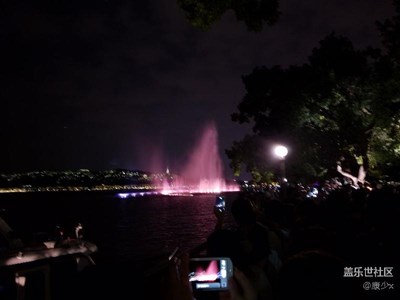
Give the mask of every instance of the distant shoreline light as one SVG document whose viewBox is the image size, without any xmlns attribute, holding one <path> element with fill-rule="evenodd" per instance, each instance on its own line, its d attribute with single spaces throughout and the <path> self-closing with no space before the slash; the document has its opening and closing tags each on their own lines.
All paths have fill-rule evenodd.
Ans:
<svg viewBox="0 0 400 300">
<path fill-rule="evenodd" d="M 78 186 L 79 187 L 73 186 L 41 187 L 20 187 L 0 188 L 0 194 L 13 193 L 24 193 L 47 192 L 92 192 L 103 191 L 118 192 L 118 195 L 121 195 L 120 199 L 121 198 L 140 196 L 149 195 L 154 195 L 158 194 L 163 195 L 171 195 L 180 193 L 189 192 L 188 190 L 184 189 L 170 189 L 166 190 L 165 187 L 161 186 L 143 185 L 144 186 L 130 185 L 99 185 L 94 187 Z M 234 186 L 229 186 L 229 188 L 218 190 L 211 190 L 191 189 L 190 193 L 213 193 L 228 192 L 239 191 L 240 189 L 239 184 Z"/>
<path fill-rule="evenodd" d="M 0 193 L 18 193 L 41 192 L 68 192 L 99 191 L 130 191 L 137 190 L 135 191 L 148 190 L 156 190 L 160 188 L 148 185 L 141 186 L 133 185 L 99 185 L 97 186 L 90 187 L 84 186 L 58 186 L 52 187 L 54 186 L 44 187 L 20 187 L 0 188 Z"/>
</svg>

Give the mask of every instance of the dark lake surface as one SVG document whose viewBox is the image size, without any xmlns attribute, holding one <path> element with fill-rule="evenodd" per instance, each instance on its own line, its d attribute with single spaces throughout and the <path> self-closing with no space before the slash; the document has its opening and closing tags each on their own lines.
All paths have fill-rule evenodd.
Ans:
<svg viewBox="0 0 400 300">
<path fill-rule="evenodd" d="M 88 297 L 87 293 L 114 296 L 125 292 L 140 291 L 142 276 L 164 257 L 168 256 L 177 246 L 182 251 L 187 251 L 206 241 L 207 236 L 213 231 L 216 221 L 213 211 L 216 194 L 188 196 L 167 196 L 157 195 L 119 199 L 115 193 L 95 192 L 50 193 L 28 193 L 0 194 L 0 208 L 5 208 L 4 217 L 17 232 L 29 239 L 31 232 L 53 232 L 57 224 L 64 227 L 66 234 L 73 236 L 73 228 L 79 221 L 83 226 L 84 238 L 96 244 L 100 250 L 92 256 L 96 265 L 86 282 L 80 283 L 82 297 Z M 228 212 L 232 201 L 236 197 L 237 193 L 224 193 Z M 231 218 L 228 213 L 227 219 L 228 224 L 232 222 Z"/>
</svg>

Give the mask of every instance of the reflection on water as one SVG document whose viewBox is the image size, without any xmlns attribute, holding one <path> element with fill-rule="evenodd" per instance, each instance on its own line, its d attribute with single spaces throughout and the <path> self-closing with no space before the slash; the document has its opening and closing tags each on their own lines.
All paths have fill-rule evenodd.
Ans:
<svg viewBox="0 0 400 300">
<path fill-rule="evenodd" d="M 73 228 L 78 222 L 82 224 L 85 239 L 94 242 L 99 248 L 97 263 L 111 265 L 128 263 L 139 266 L 142 261 L 170 253 L 177 247 L 184 251 L 188 250 L 205 241 L 208 235 L 213 231 L 216 219 L 213 213 L 213 207 L 215 200 L 215 194 L 197 195 L 190 197 L 158 195 L 121 199 L 112 194 L 102 193 L 35 193 L 31 194 L 16 194 L 0 195 L 1 207 L 6 209 L 5 217 L 16 231 L 28 239 L 31 232 L 53 232 L 57 224 L 63 226 L 67 234 L 73 235 Z M 227 193 L 227 207 L 236 194 Z"/>
<path fill-rule="evenodd" d="M 67 235 L 73 236 L 76 223 L 82 223 L 84 238 L 98 245 L 98 252 L 92 256 L 97 265 L 92 271 L 83 273 L 82 277 L 74 278 L 53 290 L 53 300 L 110 298 L 108 299 L 125 299 L 127 295 L 131 295 L 133 300 L 143 287 L 144 273 L 155 268 L 160 257 L 167 257 L 178 246 L 184 251 L 192 248 L 205 241 L 214 228 L 216 219 L 213 213 L 213 206 L 215 202 L 215 195 L 197 195 L 190 197 L 168 196 L 151 196 L 121 199 L 112 194 L 102 193 L 78 193 L 69 193 L 0 194 L 0 208 L 6 209 L 4 217 L 17 232 L 26 239 L 32 238 L 32 232 L 54 232 L 57 225 L 61 226 Z M 237 194 L 227 192 L 226 197 L 227 212 L 229 211 L 231 202 Z M 229 215 L 226 221 L 231 222 Z"/>
</svg>

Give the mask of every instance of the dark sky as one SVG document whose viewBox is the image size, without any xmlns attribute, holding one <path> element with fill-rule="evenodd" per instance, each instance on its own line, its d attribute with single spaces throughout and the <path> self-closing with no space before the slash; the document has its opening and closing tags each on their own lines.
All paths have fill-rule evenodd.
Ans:
<svg viewBox="0 0 400 300">
<path fill-rule="evenodd" d="M 319 41 L 332 32 L 350 38 L 356 47 L 380 46 L 379 35 L 375 25 L 375 20 L 382 20 L 395 14 L 390 0 L 284 0 L 280 2 L 282 16 L 274 27 L 265 27 L 261 33 L 248 32 L 243 23 L 237 22 L 233 14 L 228 13 L 206 33 L 190 26 L 174 0 L 130 1 L 126 0 L 66 1 L 6 1 L 0 0 L 0 57 L 1 139 L 0 172 L 12 172 L 48 169 L 53 170 L 86 168 L 99 170 L 113 168 L 143 169 L 153 171 L 164 170 L 167 165 L 174 171 L 182 164 L 200 137 L 202 129 L 208 121 L 215 121 L 219 135 L 219 145 L 227 176 L 231 173 L 223 150 L 250 131 L 249 127 L 233 123 L 230 118 L 245 93 L 241 77 L 259 66 L 304 64 Z"/>
</svg>

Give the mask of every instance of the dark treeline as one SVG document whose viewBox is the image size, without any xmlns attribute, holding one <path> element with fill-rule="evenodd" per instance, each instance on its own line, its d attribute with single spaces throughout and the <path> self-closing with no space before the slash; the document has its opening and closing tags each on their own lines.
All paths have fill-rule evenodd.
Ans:
<svg viewBox="0 0 400 300">
<path fill-rule="evenodd" d="M 0 175 L 0 187 L 8 188 L 13 187 L 24 187 L 28 186 L 35 187 L 75 186 L 84 186 L 88 187 L 96 185 L 124 185 L 149 184 L 153 178 L 151 174 L 141 171 L 135 171 L 129 170 L 117 169 L 115 170 L 108 170 L 98 171 L 88 170 L 66 171 L 42 171 L 14 174 Z"/>
</svg>

